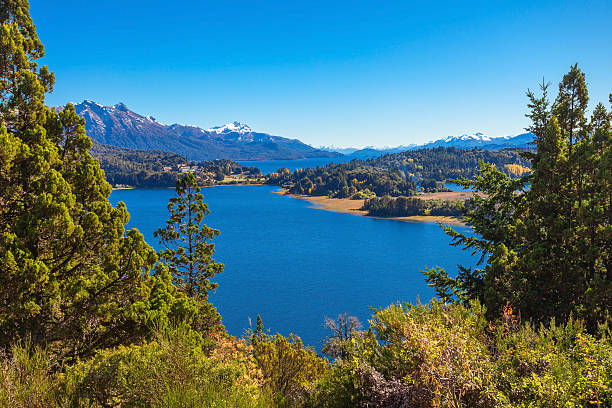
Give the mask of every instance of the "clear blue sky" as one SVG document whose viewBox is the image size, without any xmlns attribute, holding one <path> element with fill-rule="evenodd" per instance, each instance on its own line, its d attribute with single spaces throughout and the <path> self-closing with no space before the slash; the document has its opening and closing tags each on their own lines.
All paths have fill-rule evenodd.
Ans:
<svg viewBox="0 0 612 408">
<path fill-rule="evenodd" d="M 606 101 L 612 89 L 612 0 L 591 1 L 371 1 L 270 1 L 66 0 L 62 1 L 30 0 L 31 12 L 47 53 L 44 61 L 56 74 L 56 89 L 47 99 L 52 106 L 88 98 L 108 105 L 121 101 L 140 114 L 152 115 L 164 123 L 192 124 L 208 127 L 236 120 L 249 124 L 253 129 L 299 139 L 312 145 L 377 146 L 424 142 L 449 135 L 480 131 L 492 136 L 517 134 L 527 125 L 525 88 L 535 88 L 543 76 L 555 86 L 572 63 L 578 62 L 587 75 L 592 101 Z"/>
</svg>

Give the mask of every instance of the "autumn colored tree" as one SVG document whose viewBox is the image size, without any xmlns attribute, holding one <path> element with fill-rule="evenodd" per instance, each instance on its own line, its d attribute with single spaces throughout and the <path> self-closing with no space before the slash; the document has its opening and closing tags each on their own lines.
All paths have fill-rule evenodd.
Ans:
<svg viewBox="0 0 612 408">
<path fill-rule="evenodd" d="M 200 301 L 206 301 L 210 290 L 214 290 L 219 284 L 209 281 L 214 275 L 223 271 L 225 265 L 215 262 L 212 256 L 215 252 L 212 239 L 218 235 L 219 231 L 209 227 L 203 223 L 205 216 L 209 214 L 208 206 L 204 202 L 201 190 L 193 173 L 188 173 L 176 182 L 176 196 L 169 200 L 168 209 L 170 216 L 165 228 L 160 228 L 153 234 L 160 239 L 160 243 L 164 247 L 159 253 L 161 260 L 168 265 L 173 276 L 175 284 L 189 296 Z"/>
</svg>

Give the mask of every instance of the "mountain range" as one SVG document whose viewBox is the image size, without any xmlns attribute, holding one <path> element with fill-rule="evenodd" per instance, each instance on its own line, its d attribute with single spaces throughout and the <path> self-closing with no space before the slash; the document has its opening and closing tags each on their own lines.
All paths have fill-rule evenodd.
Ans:
<svg viewBox="0 0 612 408">
<path fill-rule="evenodd" d="M 141 115 L 127 108 L 126 104 L 120 103 L 113 106 L 105 106 L 89 100 L 74 104 L 76 114 L 86 119 L 86 131 L 88 136 L 99 143 L 131 149 L 150 150 L 162 150 L 178 154 L 195 161 L 219 159 L 246 160 L 285 160 L 324 157 L 339 157 L 340 153 L 316 149 L 296 139 L 291 139 L 254 131 L 246 125 L 236 122 L 208 129 L 178 124 L 167 125 L 157 121 L 154 117 Z M 65 107 L 58 107 L 57 110 L 61 110 Z"/>
<path fill-rule="evenodd" d="M 457 136 L 450 136 L 437 140 L 423 144 L 418 144 L 402 145 L 395 147 L 386 147 L 382 148 L 368 147 L 361 149 L 332 147 L 320 147 L 321 149 L 339 152 L 345 154 L 357 157 L 376 157 L 384 154 L 397 153 L 405 151 L 427 148 L 444 147 L 453 147 L 463 149 L 470 149 L 477 148 L 485 150 L 498 150 L 508 148 L 526 149 L 534 146 L 530 143 L 533 141 L 534 135 L 529 132 L 513 136 L 489 137 L 482 133 L 478 132 L 473 134 L 465 134 Z"/>
<path fill-rule="evenodd" d="M 517 135 L 497 137 L 491 137 L 479 132 L 472 134 L 465 134 L 458 136 L 449 136 L 442 139 L 427 143 L 416 148 L 450 147 L 466 149 L 480 148 L 486 150 L 496 150 L 506 148 L 525 148 L 530 147 L 534 137 L 533 133 L 528 132 Z"/>
<path fill-rule="evenodd" d="M 424 148 L 453 147 L 464 149 L 478 148 L 488 150 L 497 150 L 507 148 L 529 148 L 534 136 L 532 133 L 523 133 L 515 136 L 491 137 L 479 133 L 450 136 L 420 145 L 414 144 L 380 148 L 368 147 L 362 149 L 331 146 L 315 148 L 297 140 L 254 131 L 246 124 L 235 122 L 206 129 L 195 126 L 175 124 L 167 125 L 157 121 L 154 117 L 141 115 L 129 109 L 123 102 L 112 106 L 105 106 L 93 101 L 86 100 L 74 105 L 76 112 L 86 120 L 86 131 L 89 137 L 102 144 L 131 149 L 148 150 L 160 150 L 178 154 L 195 161 L 220 159 L 243 160 L 286 160 L 325 157 L 338 157 L 344 155 L 361 158 Z"/>
</svg>

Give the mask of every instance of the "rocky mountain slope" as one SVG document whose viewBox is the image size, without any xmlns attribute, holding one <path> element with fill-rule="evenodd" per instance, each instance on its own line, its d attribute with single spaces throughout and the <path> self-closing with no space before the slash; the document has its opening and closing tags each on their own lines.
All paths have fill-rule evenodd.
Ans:
<svg viewBox="0 0 612 408">
<path fill-rule="evenodd" d="M 316 149 L 296 139 L 290 139 L 254 131 L 247 126 L 237 122 L 205 130 L 198 127 L 175 124 L 167 125 L 159 122 L 151 116 L 143 116 L 130 110 L 123 102 L 109 107 L 87 100 L 74 105 L 77 113 L 86 120 L 86 130 L 89 137 L 102 144 L 134 149 L 149 150 L 162 150 L 182 155 L 191 160 L 231 159 L 236 160 L 283 160 L 319 157 L 338 157 L 339 153 Z"/>
</svg>

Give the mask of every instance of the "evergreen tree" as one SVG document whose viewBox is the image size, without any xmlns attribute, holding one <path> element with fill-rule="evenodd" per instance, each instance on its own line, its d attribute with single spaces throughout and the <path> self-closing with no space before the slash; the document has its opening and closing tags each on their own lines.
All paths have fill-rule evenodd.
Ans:
<svg viewBox="0 0 612 408">
<path fill-rule="evenodd" d="M 154 234 L 165 248 L 159 252 L 161 260 L 167 263 L 172 273 L 176 285 L 184 291 L 187 295 L 200 301 L 205 301 L 208 296 L 208 291 L 216 289 L 219 284 L 209 281 L 214 275 L 223 271 L 224 265 L 213 260 L 214 246 L 211 240 L 219 234 L 218 230 L 210 228 L 203 223 L 205 216 L 209 214 L 208 206 L 203 202 L 203 196 L 193 173 L 188 173 L 176 182 L 176 196 L 169 200 L 168 209 L 170 216 L 165 228 L 158 229 Z"/>
<path fill-rule="evenodd" d="M 572 156 L 574 142 L 576 137 L 584 134 L 583 130 L 586 123 L 585 114 L 588 104 L 588 92 L 584 73 L 578 68 L 578 64 L 574 64 L 559 84 L 559 93 L 553 107 L 553 113 L 558 119 L 560 128 L 564 137 L 568 140 L 569 156 Z"/>
<path fill-rule="evenodd" d="M 571 315 L 585 319 L 590 330 L 595 330 L 597 324 L 610 319 L 609 312 L 612 308 L 612 280 L 609 274 L 612 250 L 612 177 L 612 134 L 610 130 L 611 116 L 602 104 L 597 105 L 589 122 L 584 117 L 588 97 L 584 75 L 575 65 L 560 83 L 560 92 L 551 111 L 546 96 L 546 84 L 540 99 L 529 91 L 531 113 L 526 115 L 532 119 L 537 151 L 532 157 L 533 171 L 532 175 L 513 181 L 492 166 L 482 166 L 480 175 L 473 183 L 464 179 L 463 183 L 485 193 L 485 197 L 476 196 L 463 207 L 464 218 L 474 226 L 475 237 L 446 228 L 456 244 L 480 253 L 487 264 L 480 270 L 463 269 L 454 279 L 441 269 L 426 270 L 427 280 L 444 299 L 454 297 L 466 301 L 476 297 L 486 305 L 491 315 L 497 315 L 507 303 L 525 316 L 540 321 L 548 321 L 552 316 L 563 321 Z"/>
<path fill-rule="evenodd" d="M 169 274 L 160 266 L 151 277 L 151 269 L 158 259 L 137 230 L 124 231 L 129 215 L 123 202 L 115 208 L 108 201 L 111 190 L 97 161 L 90 156 L 91 140 L 86 136 L 84 123 L 70 104 L 60 114 L 44 106 L 45 93 L 52 90 L 54 78 L 46 67 L 38 67 L 36 60 L 44 56 L 43 46 L 38 38 L 25 0 L 0 1 L 0 348 L 6 349 L 13 342 L 29 339 L 35 345 L 44 345 L 61 357 L 74 358 L 93 354 L 97 349 L 135 341 L 148 334 L 148 327 L 154 323 L 159 325 L 171 318 L 192 319 L 198 314 L 199 305 L 188 301 L 172 287 Z"/>
</svg>

